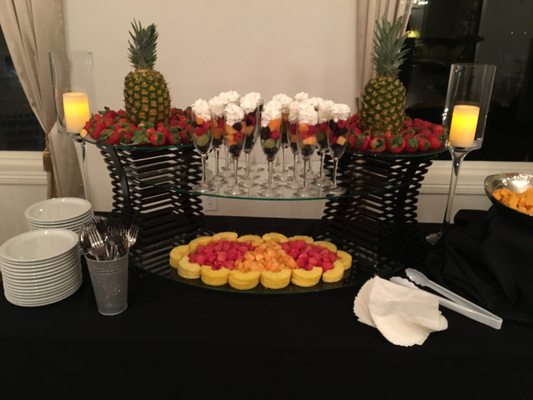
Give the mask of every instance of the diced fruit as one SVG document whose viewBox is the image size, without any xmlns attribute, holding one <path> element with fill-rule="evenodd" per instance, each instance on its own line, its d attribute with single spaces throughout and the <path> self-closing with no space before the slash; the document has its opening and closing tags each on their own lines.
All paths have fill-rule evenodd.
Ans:
<svg viewBox="0 0 533 400">
<path fill-rule="evenodd" d="M 281 127 L 281 118 L 277 119 L 275 119 L 270 121 L 268 124 L 270 131 L 279 131 Z"/>
<path fill-rule="evenodd" d="M 275 148 L 276 144 L 275 140 L 271 139 L 268 139 L 264 141 L 263 146 L 266 149 L 270 149 Z"/>
</svg>

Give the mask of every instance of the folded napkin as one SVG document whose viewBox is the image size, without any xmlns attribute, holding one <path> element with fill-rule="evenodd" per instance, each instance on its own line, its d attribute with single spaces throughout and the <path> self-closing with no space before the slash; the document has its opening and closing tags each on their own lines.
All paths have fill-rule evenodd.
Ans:
<svg viewBox="0 0 533 400">
<path fill-rule="evenodd" d="M 446 330 L 448 326 L 446 318 L 440 312 L 438 298 L 430 293 L 419 289 L 406 287 L 375 276 L 367 281 L 361 288 L 354 301 L 354 312 L 360 322 L 377 328 L 387 340 L 396 345 L 405 346 L 422 345 L 431 332 Z"/>
</svg>

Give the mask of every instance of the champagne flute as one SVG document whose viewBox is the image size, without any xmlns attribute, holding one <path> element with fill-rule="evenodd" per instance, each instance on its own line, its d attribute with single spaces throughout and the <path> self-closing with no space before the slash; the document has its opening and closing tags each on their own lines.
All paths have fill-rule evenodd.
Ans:
<svg viewBox="0 0 533 400">
<path fill-rule="evenodd" d="M 335 103 L 330 100 L 323 100 L 318 103 L 317 108 L 319 126 L 318 124 L 317 139 L 317 152 L 320 158 L 319 172 L 317 177 L 313 180 L 316 185 L 324 188 L 330 185 L 330 180 L 325 177 L 324 168 L 325 157 L 328 152 L 328 136 L 330 133 L 330 127 L 328 123 L 331 119 L 332 111 Z"/>
<path fill-rule="evenodd" d="M 282 115 L 282 119 L 280 131 L 281 135 L 281 171 L 277 171 L 277 177 L 281 182 L 286 183 L 289 179 L 287 163 L 286 151 L 289 147 L 289 113 L 290 113 L 289 109 L 290 105 L 293 101 L 292 97 L 288 96 L 284 93 L 280 93 L 272 96 L 272 101 L 276 101 L 280 103 Z M 278 151 L 276 162 L 280 157 L 280 155 Z"/>
<path fill-rule="evenodd" d="M 261 147 L 267 159 L 268 165 L 268 177 L 266 187 L 258 193 L 260 196 L 267 197 L 274 197 L 279 196 L 279 191 L 274 189 L 272 181 L 273 175 L 273 164 L 281 144 L 281 136 L 282 116 L 281 105 L 277 100 L 272 100 L 264 107 L 261 125 L 260 139 Z"/>
<path fill-rule="evenodd" d="M 244 127 L 243 128 L 245 136 L 244 137 L 244 145 L 243 145 L 245 156 L 245 183 L 248 187 L 253 186 L 254 180 L 259 176 L 258 169 L 252 173 L 252 169 L 250 155 L 255 145 L 259 132 L 261 114 L 262 100 L 259 93 L 255 92 L 251 92 L 241 98 L 241 107 L 245 114 L 243 120 Z"/>
<path fill-rule="evenodd" d="M 201 182 L 193 187 L 193 190 L 202 193 L 210 192 L 213 188 L 207 183 L 206 168 L 206 162 L 207 154 L 211 147 L 212 141 L 212 129 L 211 116 L 207 101 L 199 99 L 192 105 L 191 112 L 191 122 L 192 130 L 191 134 L 194 147 L 201 157 L 202 169 L 202 177 Z"/>
<path fill-rule="evenodd" d="M 230 156 L 233 162 L 233 184 L 226 188 L 225 193 L 230 195 L 237 196 L 246 194 L 247 190 L 243 189 L 239 184 L 238 164 L 244 143 L 244 129 L 246 125 L 243 120 L 244 118 L 244 113 L 240 106 L 234 103 L 231 103 L 226 106 L 225 110 L 224 141 Z"/>
<path fill-rule="evenodd" d="M 339 160 L 343 155 L 346 149 L 348 142 L 350 131 L 348 124 L 348 120 L 350 113 L 350 109 L 348 105 L 344 104 L 334 104 L 331 111 L 331 119 L 328 123 L 329 131 L 327 137 L 327 142 L 329 153 L 332 158 L 334 163 L 333 176 L 333 182 L 327 193 L 330 195 L 338 196 L 344 194 L 346 189 L 337 185 L 337 173 Z"/>
<path fill-rule="evenodd" d="M 297 145 L 299 153 L 302 158 L 304 163 L 303 168 L 303 186 L 302 190 L 295 192 L 295 196 L 300 197 L 310 197 L 315 194 L 309 189 L 308 167 L 311 157 L 314 153 L 317 145 L 317 137 L 316 139 L 318 119 L 317 112 L 311 104 L 302 103 L 298 110 L 297 137 Z"/>
</svg>

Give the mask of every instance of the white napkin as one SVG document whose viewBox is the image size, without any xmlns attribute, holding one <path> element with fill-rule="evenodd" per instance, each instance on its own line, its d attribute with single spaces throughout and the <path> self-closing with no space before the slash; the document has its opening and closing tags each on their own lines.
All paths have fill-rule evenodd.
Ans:
<svg viewBox="0 0 533 400">
<path fill-rule="evenodd" d="M 446 318 L 440 312 L 438 298 L 430 293 L 419 289 L 406 287 L 375 276 L 367 281 L 361 288 L 354 301 L 354 312 L 360 322 L 377 328 L 387 340 L 396 345 L 405 346 L 422 345 L 431 332 L 446 330 L 448 326 Z"/>
</svg>

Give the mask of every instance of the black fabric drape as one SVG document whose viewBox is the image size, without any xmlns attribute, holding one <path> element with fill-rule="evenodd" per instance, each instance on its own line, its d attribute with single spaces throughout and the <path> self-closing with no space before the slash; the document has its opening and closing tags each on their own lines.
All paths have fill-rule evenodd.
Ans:
<svg viewBox="0 0 533 400">
<path fill-rule="evenodd" d="M 426 261 L 426 269 L 432 279 L 500 316 L 505 320 L 509 320 L 533 326 L 533 229 L 524 224 L 509 219 L 499 214 L 496 209 L 492 208 L 488 212 L 475 210 L 460 210 L 456 215 L 454 224 L 435 249 L 428 254 Z"/>
</svg>

